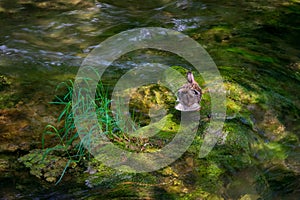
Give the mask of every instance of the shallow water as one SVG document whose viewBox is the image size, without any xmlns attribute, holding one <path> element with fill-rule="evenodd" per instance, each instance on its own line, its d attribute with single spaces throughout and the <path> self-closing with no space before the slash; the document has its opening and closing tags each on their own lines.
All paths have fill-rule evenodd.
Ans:
<svg viewBox="0 0 300 200">
<path fill-rule="evenodd" d="M 206 198 L 245 199 L 250 195 L 251 199 L 283 199 L 298 199 L 300 188 L 299 181 L 300 144 L 299 140 L 300 126 L 300 102 L 298 93 L 300 88 L 300 44 L 299 40 L 300 2 L 296 0 L 288 1 L 240 1 L 236 2 L 220 1 L 163 0 L 159 1 L 86 1 L 74 0 L 65 2 L 60 0 L 50 1 L 1 0 L 0 5 L 0 74 L 8 77 L 11 83 L 9 89 L 1 90 L 0 121 L 1 157 L 0 194 L 3 199 L 69 199 L 123 198 L 144 199 L 196 199 L 198 193 L 204 198 L 203 191 L 210 191 Z M 219 157 L 213 154 L 206 160 L 197 160 L 191 165 L 192 150 L 170 166 L 177 175 L 150 174 L 157 179 L 148 185 L 124 184 L 133 178 L 116 178 L 115 182 L 120 183 L 107 188 L 105 182 L 91 189 L 71 175 L 67 175 L 64 181 L 57 186 L 38 179 L 29 174 L 28 170 L 15 160 L 32 149 L 41 147 L 41 134 L 47 124 L 55 122 L 61 108 L 47 104 L 54 99 L 56 84 L 74 78 L 84 58 L 105 39 L 120 32 L 139 27 L 163 27 L 179 31 L 198 41 L 208 52 L 214 60 L 224 79 L 228 96 L 228 115 L 225 130 L 228 134 L 237 131 L 244 137 L 249 137 L 249 146 L 254 151 L 250 159 L 234 160 L 229 155 L 227 160 L 222 157 L 221 168 L 216 167 L 220 163 L 209 161 Z M 130 53 L 115 61 L 105 74 L 107 84 L 113 84 L 127 70 L 143 64 L 158 62 L 169 66 L 178 65 L 191 69 L 190 64 L 176 56 L 165 53 L 144 50 Z M 171 186 L 163 186 L 156 183 L 169 181 L 167 177 L 173 181 Z M 227 142 L 234 148 L 239 138 L 233 138 Z M 217 187 L 210 190 L 209 186 L 214 180 Z M 216 148 L 216 152 L 223 151 L 221 145 Z M 202 171 L 211 170 L 210 177 Z M 206 162 L 206 168 L 196 162 Z M 247 151 L 243 148 L 234 153 Z M 221 178 L 213 173 L 223 174 Z"/>
</svg>

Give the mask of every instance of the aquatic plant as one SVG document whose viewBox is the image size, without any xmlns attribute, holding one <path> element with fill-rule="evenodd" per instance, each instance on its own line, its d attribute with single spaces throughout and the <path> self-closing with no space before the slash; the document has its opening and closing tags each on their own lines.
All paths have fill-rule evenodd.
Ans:
<svg viewBox="0 0 300 200">
<path fill-rule="evenodd" d="M 66 165 L 58 182 L 60 181 L 69 165 L 74 162 L 77 163 L 83 159 L 89 158 L 90 156 L 85 147 L 84 144 L 88 139 L 91 133 L 89 132 L 79 138 L 78 132 L 74 123 L 74 118 L 72 109 L 78 105 L 72 105 L 72 99 L 74 82 L 71 80 L 62 83 L 57 86 L 57 91 L 64 91 L 64 95 L 56 95 L 54 101 L 50 102 L 52 104 L 59 105 L 63 105 L 64 107 L 57 120 L 59 125 L 57 127 L 53 125 L 47 125 L 44 132 L 42 136 L 42 146 L 44 150 L 45 148 L 44 155 L 45 158 L 50 152 L 59 151 L 63 151 L 67 156 L 69 160 Z M 110 109 L 110 104 L 111 102 L 108 98 L 108 92 L 103 87 L 102 83 L 98 83 L 96 91 L 94 105 L 97 113 L 98 121 L 100 126 L 105 129 L 105 133 L 112 133 L 117 125 L 117 121 L 113 118 L 112 113 Z M 49 136 L 53 136 L 58 140 L 58 144 L 52 147 L 46 147 L 46 141 Z"/>
</svg>

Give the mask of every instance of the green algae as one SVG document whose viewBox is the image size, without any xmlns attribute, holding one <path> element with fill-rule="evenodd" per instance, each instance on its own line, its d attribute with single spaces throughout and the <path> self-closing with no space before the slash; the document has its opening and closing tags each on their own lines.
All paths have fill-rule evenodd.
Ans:
<svg viewBox="0 0 300 200">
<path fill-rule="evenodd" d="M 89 188 L 93 188 L 102 189 L 103 191 L 102 197 L 109 198 L 135 198 L 148 197 L 153 195 L 152 188 L 160 184 L 156 176 L 149 173 L 137 173 L 139 174 L 121 172 L 121 171 L 110 168 L 104 165 L 96 159 L 93 159 L 89 162 L 89 166 L 97 170 L 93 173 L 78 177 L 78 182 L 84 182 Z"/>
<path fill-rule="evenodd" d="M 230 48 L 226 49 L 227 51 L 232 52 L 238 54 L 239 54 L 249 60 L 250 60 L 261 62 L 270 63 L 274 63 L 277 61 L 275 60 L 274 59 L 274 58 L 261 55 L 258 54 L 245 49 L 239 48 L 235 47 L 237 48 Z"/>
</svg>

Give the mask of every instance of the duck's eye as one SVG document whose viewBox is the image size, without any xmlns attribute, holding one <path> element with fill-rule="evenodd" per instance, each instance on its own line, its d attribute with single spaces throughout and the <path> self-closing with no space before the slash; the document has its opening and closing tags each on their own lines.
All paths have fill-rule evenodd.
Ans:
<svg viewBox="0 0 300 200">
<path fill-rule="evenodd" d="M 196 90 L 193 90 L 194 94 L 196 95 L 200 95 L 200 92 Z"/>
</svg>

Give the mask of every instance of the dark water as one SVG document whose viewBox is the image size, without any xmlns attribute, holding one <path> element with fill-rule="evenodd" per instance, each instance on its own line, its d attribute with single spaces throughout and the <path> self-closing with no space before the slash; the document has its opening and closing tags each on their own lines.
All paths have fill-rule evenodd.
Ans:
<svg viewBox="0 0 300 200">
<path fill-rule="evenodd" d="M 299 128 L 300 108 L 299 92 L 300 86 L 300 2 L 296 0 L 286 1 L 194 1 L 190 0 L 132 1 L 83 1 L 79 0 L 63 1 L 0 0 L 0 74 L 10 77 L 14 83 L 10 100 L 2 100 L 8 109 L 19 108 L 12 111 L 3 108 L 2 116 L 11 113 L 19 117 L 0 123 L 1 133 L 6 133 L 3 129 L 9 129 L 15 139 L 15 143 L 25 143 L 25 147 L 17 146 L 15 150 L 4 148 L 1 152 L 1 162 L 8 160 L 16 160 L 19 155 L 39 146 L 40 134 L 46 124 L 54 121 L 59 110 L 48 105 L 55 93 L 55 87 L 59 82 L 74 78 L 84 58 L 100 43 L 109 37 L 126 30 L 142 27 L 162 27 L 182 32 L 199 42 L 213 58 L 225 80 L 252 91 L 251 96 L 259 95 L 258 102 L 263 102 L 266 95 L 266 108 L 255 107 L 251 101 L 247 110 L 252 113 L 252 120 L 257 126 L 255 131 L 267 143 L 273 144 L 267 148 L 274 148 L 275 155 L 266 154 L 260 149 L 253 155 L 254 167 L 245 168 L 237 166 L 225 170 L 231 172 L 223 177 L 223 186 L 214 192 L 225 199 L 248 199 L 245 194 L 265 194 L 264 199 L 297 199 L 300 194 L 300 169 Z M 74 182 L 71 176 L 67 178 L 66 183 L 56 186 L 44 183 L 28 174 L 23 167 L 20 173 L 14 165 L 1 170 L 0 199 L 77 199 L 118 198 L 118 194 L 110 195 L 115 192 L 125 195 L 118 190 L 98 188 L 91 189 L 82 184 L 69 185 Z M 106 74 L 109 80 L 115 80 L 123 71 L 153 60 L 168 65 L 180 65 L 189 68 L 188 64 L 172 55 L 158 53 L 136 52 L 117 60 Z M 149 189 L 141 187 L 137 190 L 134 186 L 129 186 L 129 191 L 140 192 L 140 198 L 157 199 L 197 199 L 179 190 L 173 193 L 165 191 L 164 187 L 156 187 Z M 185 174 L 189 191 L 196 191 L 192 174 Z M 248 120 L 242 117 L 227 122 L 247 125 Z M 262 177 L 263 181 L 254 186 L 252 177 Z M 23 136 L 18 135 L 19 127 L 27 127 Z M 267 163 L 270 158 L 285 158 L 271 164 Z M 14 143 L 14 138 L 7 141 L 1 137 L 3 145 Z M 283 145 L 286 151 L 282 152 L 276 145 Z M 23 118 L 19 114 L 23 110 L 28 116 Z M 128 198 L 138 199 L 138 195 L 128 195 Z M 247 97 L 240 99 L 247 103 Z M 254 195 L 250 199 L 259 198 Z"/>
</svg>

